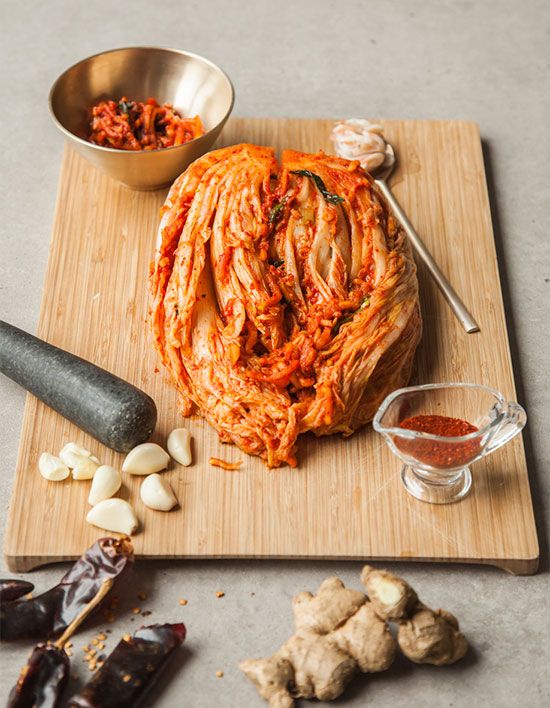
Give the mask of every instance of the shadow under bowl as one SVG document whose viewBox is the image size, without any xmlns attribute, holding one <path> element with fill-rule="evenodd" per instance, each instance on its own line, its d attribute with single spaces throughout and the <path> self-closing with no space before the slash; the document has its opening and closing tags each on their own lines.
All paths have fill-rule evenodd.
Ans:
<svg viewBox="0 0 550 708">
<path fill-rule="evenodd" d="M 190 52 L 156 47 L 131 47 L 107 51 L 82 60 L 65 71 L 53 84 L 49 97 L 50 112 L 54 121 L 76 150 L 101 171 L 128 187 L 138 190 L 152 190 L 167 186 L 193 161 L 211 149 L 231 112 L 234 104 L 234 90 L 229 78 L 218 66 L 206 59 Z M 99 146 L 89 142 L 91 107 L 103 100 L 118 100 L 123 96 L 142 102 L 152 97 L 160 103 L 170 103 L 185 117 L 200 115 L 206 134 L 183 145 L 147 151 L 128 151 Z"/>
</svg>

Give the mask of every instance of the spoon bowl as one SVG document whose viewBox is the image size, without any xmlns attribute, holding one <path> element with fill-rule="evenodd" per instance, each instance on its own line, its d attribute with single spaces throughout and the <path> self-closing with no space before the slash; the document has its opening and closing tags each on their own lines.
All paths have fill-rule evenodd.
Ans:
<svg viewBox="0 0 550 708">
<path fill-rule="evenodd" d="M 378 181 L 386 181 L 393 171 L 397 160 L 396 157 L 395 152 L 391 144 L 386 143 L 385 155 L 384 162 L 378 167 L 371 172 L 372 176 Z"/>
</svg>

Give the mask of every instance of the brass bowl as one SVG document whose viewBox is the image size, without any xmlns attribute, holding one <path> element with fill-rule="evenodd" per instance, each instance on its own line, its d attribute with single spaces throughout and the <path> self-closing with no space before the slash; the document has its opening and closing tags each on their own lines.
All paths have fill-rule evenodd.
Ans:
<svg viewBox="0 0 550 708">
<path fill-rule="evenodd" d="M 227 75 L 209 60 L 189 52 L 157 47 L 130 47 L 103 52 L 83 60 L 66 70 L 54 83 L 49 94 L 49 107 L 53 120 L 75 149 L 101 171 L 130 188 L 138 190 L 154 190 L 170 184 L 190 163 L 211 149 L 234 105 L 234 89 Z M 128 151 L 99 146 L 88 141 L 91 107 L 100 101 L 108 99 L 117 100 L 126 95 L 131 100 L 145 100 L 152 96 L 160 103 L 169 102 L 184 116 L 199 115 L 206 131 L 204 135 L 180 146 L 146 151 Z"/>
</svg>

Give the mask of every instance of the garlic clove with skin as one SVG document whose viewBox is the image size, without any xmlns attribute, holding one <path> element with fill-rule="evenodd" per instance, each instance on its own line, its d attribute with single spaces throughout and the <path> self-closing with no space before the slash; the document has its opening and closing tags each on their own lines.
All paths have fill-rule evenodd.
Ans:
<svg viewBox="0 0 550 708">
<path fill-rule="evenodd" d="M 60 481 L 67 478 L 69 475 L 69 469 L 60 458 L 55 456 L 48 452 L 44 452 L 40 456 L 38 463 L 40 474 L 46 479 L 50 481 Z"/>
<path fill-rule="evenodd" d="M 176 428 L 170 433 L 167 440 L 167 445 L 168 451 L 172 458 L 177 462 L 185 466 L 189 466 L 192 462 L 191 447 L 191 435 L 189 430 L 185 428 Z"/>
<path fill-rule="evenodd" d="M 89 504 L 95 506 L 100 502 L 111 497 L 120 489 L 122 482 L 121 476 L 118 470 L 108 465 L 103 465 L 98 467 L 94 475 L 92 482 L 88 499 Z"/>
<path fill-rule="evenodd" d="M 86 517 L 86 521 L 91 524 L 104 530 L 129 535 L 133 534 L 138 528 L 139 522 L 133 509 L 129 503 L 119 498 L 109 498 L 101 501 L 92 508 L 88 513 Z"/>
<path fill-rule="evenodd" d="M 174 507 L 178 502 L 168 481 L 157 473 L 153 473 L 145 478 L 142 483 L 140 489 L 140 496 L 143 503 L 149 508 L 161 511 L 168 511 Z"/>
<path fill-rule="evenodd" d="M 166 451 L 156 443 L 144 443 L 137 446 L 130 451 L 126 457 L 122 466 L 122 471 L 135 475 L 148 475 L 165 469 L 169 465 L 170 457 Z"/>
</svg>

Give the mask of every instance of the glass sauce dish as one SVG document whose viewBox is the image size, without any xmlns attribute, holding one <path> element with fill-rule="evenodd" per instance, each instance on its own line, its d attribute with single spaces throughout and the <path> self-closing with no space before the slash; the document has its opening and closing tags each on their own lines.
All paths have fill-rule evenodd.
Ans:
<svg viewBox="0 0 550 708">
<path fill-rule="evenodd" d="M 518 403 L 508 401 L 499 391 L 481 385 L 468 383 L 443 383 L 408 387 L 399 389 L 388 395 L 379 408 L 373 421 L 373 428 L 384 436 L 390 448 L 404 463 L 401 473 L 402 480 L 408 492 L 420 500 L 432 503 L 452 503 L 466 496 L 471 488 L 472 478 L 469 465 L 494 451 L 509 441 L 523 429 L 527 419 L 525 411 Z M 473 432 L 457 436 L 442 436 L 399 427 L 402 422 L 416 416 L 446 416 L 467 421 L 478 429 Z"/>
</svg>

